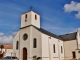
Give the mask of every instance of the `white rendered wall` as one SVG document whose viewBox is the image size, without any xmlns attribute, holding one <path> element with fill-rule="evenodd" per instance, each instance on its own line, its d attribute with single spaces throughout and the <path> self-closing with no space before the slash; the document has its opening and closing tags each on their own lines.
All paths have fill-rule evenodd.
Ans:
<svg viewBox="0 0 80 60">
<path fill-rule="evenodd" d="M 72 53 L 74 50 L 74 53 L 77 48 L 77 44 L 76 40 L 71 40 L 69 41 L 64 41 L 64 58 L 67 59 L 72 59 L 73 58 Z"/>
<path fill-rule="evenodd" d="M 20 50 L 18 55 L 19 55 L 20 60 L 22 60 L 23 56 L 23 48 L 26 47 L 27 49 L 27 58 L 28 60 L 32 60 L 34 58 L 32 57 L 36 55 L 37 57 L 41 57 L 42 53 L 41 55 L 41 32 L 40 32 L 33 27 L 31 26 L 26 28 L 20 29 L 19 36 L 20 34 L 20 39 L 19 37 L 20 41 L 19 39 L 20 46 Z M 33 39 L 36 38 L 37 40 L 37 48 L 33 48 Z M 23 36 L 26 32 L 28 36 L 28 39 L 24 41 L 23 38 Z M 17 51 L 15 48 L 16 54 L 17 52 Z M 13 46 L 15 46 L 14 49 L 16 46 L 16 44 Z M 15 42 L 17 38 L 15 37 L 16 38 L 15 40 Z M 17 36 L 18 38 L 18 35 Z"/>
<path fill-rule="evenodd" d="M 49 47 L 48 36 L 44 34 L 41 33 L 42 40 L 41 38 L 42 42 L 42 60 L 49 60 L 50 59 L 49 56 Z"/>
<path fill-rule="evenodd" d="M 19 51 L 20 55 L 19 53 L 20 57 L 20 60 L 24 59 L 23 58 L 23 48 L 26 48 L 27 50 L 27 59 L 31 58 L 30 57 L 30 28 L 32 27 L 28 27 L 26 28 L 20 29 L 20 53 Z M 23 35 L 26 33 L 28 36 L 27 40 L 23 40 Z"/>
<path fill-rule="evenodd" d="M 63 60 L 64 58 L 64 48 L 63 41 L 62 40 L 58 40 L 59 44 L 59 54 L 60 60 Z M 62 54 L 61 51 L 61 45 L 62 47 Z"/>
<path fill-rule="evenodd" d="M 30 41 L 30 56 L 32 60 L 33 58 L 33 56 L 41 57 L 42 53 L 41 54 L 42 50 L 41 52 L 42 48 L 41 41 L 41 32 L 36 29 L 32 26 L 31 25 L 31 29 L 30 32 L 31 30 L 30 34 L 30 38 L 31 36 Z M 33 39 L 36 38 L 37 43 L 37 47 L 35 48 L 33 48 L 33 44 L 34 46 L 33 42 L 34 42 Z"/>
<path fill-rule="evenodd" d="M 31 24 L 39 28 L 40 28 L 40 15 L 37 14 L 32 11 L 31 12 Z M 37 17 L 37 21 L 35 18 L 35 14 Z"/>
<path fill-rule="evenodd" d="M 32 11 L 29 12 L 21 15 L 21 28 L 26 26 L 33 25 L 39 28 L 40 28 L 40 16 L 36 13 Z M 25 16 L 27 13 L 27 18 L 25 18 Z M 35 19 L 35 14 L 37 17 L 37 19 Z M 27 20 L 26 22 L 24 21 Z"/>
<path fill-rule="evenodd" d="M 2 53 L 5 52 L 4 55 L 4 57 L 9 56 L 11 56 L 11 53 L 13 53 L 13 49 L 2 49 Z M 13 57 L 13 54 L 12 55 Z"/>
<path fill-rule="evenodd" d="M 26 26 L 31 25 L 31 13 L 29 12 L 21 15 L 21 28 Z M 27 18 L 25 18 L 25 15 L 27 14 Z M 27 20 L 26 22 L 24 21 Z"/>
<path fill-rule="evenodd" d="M 5 57 L 6 56 L 11 56 L 11 52 L 13 57 L 13 49 L 6 49 Z"/>
<path fill-rule="evenodd" d="M 13 40 L 13 54 L 17 57 L 19 58 L 19 50 L 20 49 L 16 50 L 16 44 L 17 40 L 19 42 L 20 39 L 19 34 L 21 32 L 18 31 Z M 18 48 L 20 47 L 19 45 Z"/>
<path fill-rule="evenodd" d="M 58 59 L 62 60 L 64 56 L 64 51 L 63 49 L 63 54 L 60 54 L 60 50 L 59 52 L 61 46 L 63 46 L 63 41 L 57 39 L 52 37 L 50 38 L 51 37 L 47 35 L 42 33 L 36 29 L 32 26 L 29 27 L 21 29 L 20 30 L 16 35 L 14 39 L 14 45 L 13 43 L 14 47 L 14 52 L 16 52 L 16 56 L 19 56 L 20 60 L 22 60 L 23 56 L 23 48 L 26 47 L 27 49 L 27 56 L 28 60 L 32 60 L 33 58 L 33 56 L 42 57 L 42 60 L 60 60 Z M 33 39 L 36 38 L 37 40 L 37 48 L 33 48 Z M 20 46 L 19 50 L 20 48 L 20 51 L 18 50 L 16 50 L 16 41 L 19 40 Z M 28 35 L 28 39 L 24 41 L 23 38 L 23 36 L 26 32 Z M 56 53 L 53 52 L 53 44 L 55 44 L 55 47 Z"/>
<path fill-rule="evenodd" d="M 59 44 L 58 39 L 54 38 L 53 37 L 49 38 L 50 36 L 43 34 L 42 35 L 42 59 L 45 60 L 59 60 L 60 59 L 59 55 Z M 55 47 L 56 53 L 53 52 L 53 44 L 55 44 Z M 60 54 L 62 58 L 63 56 L 64 58 L 64 51 L 63 54 Z M 63 42 L 59 43 L 63 45 Z"/>
<path fill-rule="evenodd" d="M 59 60 L 60 56 L 59 58 L 59 44 L 58 46 L 59 42 L 58 44 L 58 39 L 51 37 L 51 39 L 49 39 L 50 45 L 51 58 L 51 60 Z M 55 44 L 55 54 L 54 51 L 53 44 Z"/>
</svg>

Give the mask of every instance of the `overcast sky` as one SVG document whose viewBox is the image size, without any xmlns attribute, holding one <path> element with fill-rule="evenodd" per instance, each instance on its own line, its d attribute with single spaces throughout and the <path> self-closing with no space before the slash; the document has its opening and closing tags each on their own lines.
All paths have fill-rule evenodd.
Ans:
<svg viewBox="0 0 80 60">
<path fill-rule="evenodd" d="M 20 27 L 21 15 L 21 14 L 30 10 L 30 6 L 34 7 L 33 8 L 33 12 L 34 11 L 39 14 L 40 14 L 41 20 L 41 28 L 42 28 L 51 32 L 55 34 L 60 35 L 68 33 L 73 32 L 78 28 L 80 28 L 80 0 L 0 0 L 0 44 L 5 44 L 12 45 L 13 38 L 15 34 L 16 34 Z"/>
</svg>

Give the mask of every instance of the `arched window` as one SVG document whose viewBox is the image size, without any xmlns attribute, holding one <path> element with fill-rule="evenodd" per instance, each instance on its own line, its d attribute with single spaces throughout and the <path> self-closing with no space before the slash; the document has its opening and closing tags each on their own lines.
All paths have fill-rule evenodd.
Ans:
<svg viewBox="0 0 80 60">
<path fill-rule="evenodd" d="M 53 52 L 55 53 L 56 52 L 55 48 L 55 44 L 53 44 Z"/>
<path fill-rule="evenodd" d="M 33 48 L 36 48 L 37 46 L 37 41 L 35 37 L 33 40 Z"/>
<path fill-rule="evenodd" d="M 37 20 L 37 15 L 35 15 L 35 20 Z"/>
<path fill-rule="evenodd" d="M 17 40 L 16 45 L 16 50 L 18 50 L 18 46 L 19 42 Z"/>
<path fill-rule="evenodd" d="M 27 14 L 26 13 L 25 18 L 27 18 Z"/>
<path fill-rule="evenodd" d="M 27 13 L 25 16 L 25 23 L 27 20 Z"/>
<path fill-rule="evenodd" d="M 61 45 L 61 53 L 63 53 L 63 49 Z"/>
</svg>

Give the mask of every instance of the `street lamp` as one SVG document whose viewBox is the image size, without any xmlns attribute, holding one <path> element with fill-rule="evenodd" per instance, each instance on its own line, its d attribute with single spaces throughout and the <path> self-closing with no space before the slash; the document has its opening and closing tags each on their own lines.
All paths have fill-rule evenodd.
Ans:
<svg viewBox="0 0 80 60">
<path fill-rule="evenodd" d="M 12 55 L 13 51 L 11 51 L 11 58 L 12 60 Z"/>
</svg>

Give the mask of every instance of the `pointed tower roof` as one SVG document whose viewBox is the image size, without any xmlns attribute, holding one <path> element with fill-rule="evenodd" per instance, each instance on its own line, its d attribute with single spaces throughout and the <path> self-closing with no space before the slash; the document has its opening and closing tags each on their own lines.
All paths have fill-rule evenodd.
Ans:
<svg viewBox="0 0 80 60">
<path fill-rule="evenodd" d="M 34 8 L 31 6 L 29 10 L 29 11 L 23 13 L 23 14 L 33 11 L 31 12 L 37 13 L 39 15 L 41 14 L 39 14 L 32 9 Z"/>
</svg>

